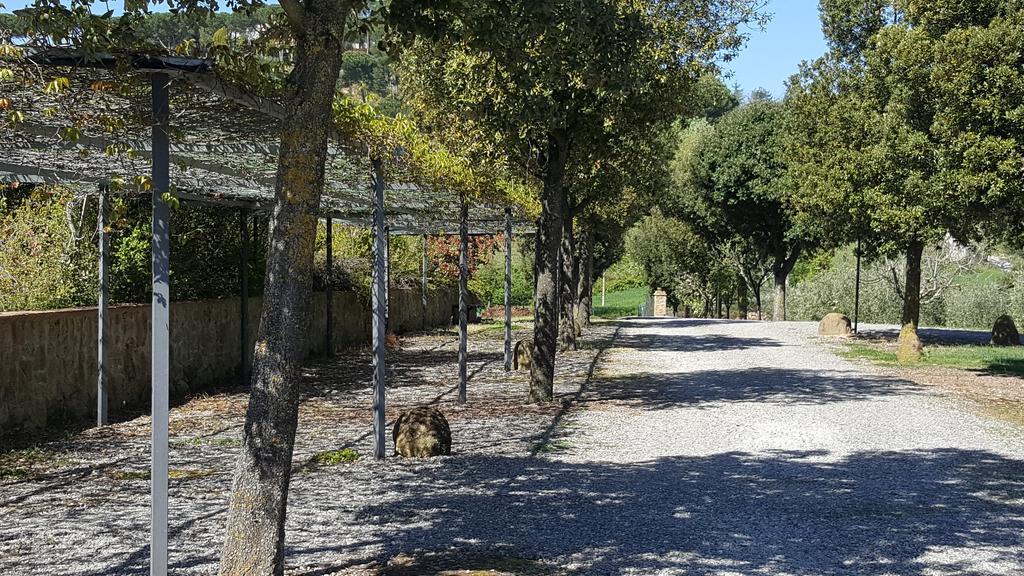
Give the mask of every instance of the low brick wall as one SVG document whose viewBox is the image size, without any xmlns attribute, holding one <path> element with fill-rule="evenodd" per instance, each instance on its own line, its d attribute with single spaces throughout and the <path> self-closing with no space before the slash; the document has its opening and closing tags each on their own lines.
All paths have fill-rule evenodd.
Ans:
<svg viewBox="0 0 1024 576">
<path fill-rule="evenodd" d="M 16 429 L 31 429 L 95 417 L 97 377 L 97 312 L 95 307 L 52 311 L 0 313 L 0 433 Z M 238 378 L 241 363 L 239 299 L 171 303 L 171 395 L 178 397 Z M 109 308 L 109 409 L 149 406 L 150 397 L 150 307 L 146 305 L 122 305 Z M 392 289 L 389 321 L 392 331 L 401 332 L 448 324 L 458 295 L 454 290 L 432 291 L 424 314 L 419 289 Z M 333 293 L 334 351 L 368 344 L 370 340 L 370 303 L 350 292 Z M 311 355 L 324 353 L 326 294 L 314 293 L 306 345 Z M 254 345 L 263 299 L 251 297 L 249 307 L 249 349 Z"/>
</svg>

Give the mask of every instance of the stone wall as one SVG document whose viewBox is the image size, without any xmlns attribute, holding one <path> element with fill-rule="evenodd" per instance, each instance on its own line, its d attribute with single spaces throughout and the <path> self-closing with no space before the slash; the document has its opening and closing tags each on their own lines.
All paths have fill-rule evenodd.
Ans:
<svg viewBox="0 0 1024 576">
<path fill-rule="evenodd" d="M 97 375 L 97 312 L 95 307 L 52 311 L 0 313 L 0 437 L 5 431 L 40 428 L 44 426 L 95 418 Z M 171 389 L 173 397 L 233 382 L 239 377 L 241 359 L 240 330 L 240 302 L 236 299 L 171 303 Z M 126 305 L 110 307 L 108 399 L 111 412 L 131 407 L 146 408 L 150 400 L 150 307 L 146 305 Z M 448 324 L 458 295 L 454 290 L 432 291 L 424 314 L 419 289 L 391 289 L 390 324 L 392 331 L 401 332 Z M 351 292 L 333 293 L 334 351 L 370 343 L 370 303 Z M 314 293 L 306 345 L 311 355 L 324 353 L 326 294 Z M 249 299 L 249 349 L 255 344 L 262 298 Z"/>
</svg>

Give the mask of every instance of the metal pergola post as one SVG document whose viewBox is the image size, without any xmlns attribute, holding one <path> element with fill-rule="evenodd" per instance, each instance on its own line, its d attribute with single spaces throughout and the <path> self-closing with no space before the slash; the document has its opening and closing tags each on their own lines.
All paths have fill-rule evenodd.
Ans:
<svg viewBox="0 0 1024 576">
<path fill-rule="evenodd" d="M 372 158 L 373 214 L 373 271 L 371 291 L 372 307 L 373 391 L 373 413 L 374 455 L 376 459 L 385 459 L 385 396 L 386 374 L 385 368 L 386 310 L 386 249 L 384 206 L 384 174 L 381 159 Z"/>
<path fill-rule="evenodd" d="M 241 386 L 246 387 L 250 384 L 250 357 L 251 353 L 248 343 L 248 329 L 249 314 L 248 310 L 249 296 L 248 278 L 249 274 L 249 211 L 246 207 L 239 210 L 240 258 L 239 274 L 240 278 L 240 369 Z"/>
<path fill-rule="evenodd" d="M 459 342 L 458 358 L 459 378 L 458 403 L 462 404 L 467 401 L 467 385 L 468 375 L 467 371 L 468 353 L 468 242 L 468 204 L 463 197 L 460 204 L 459 241 Z"/>
<path fill-rule="evenodd" d="M 512 229 L 511 208 L 505 208 L 505 264 L 504 287 L 505 323 L 504 328 L 504 349 L 505 371 L 508 372 L 512 370 L 513 357 L 512 356 L 512 305 L 511 301 L 512 279 Z"/>
<path fill-rule="evenodd" d="M 853 325 L 853 332 L 858 333 L 859 308 L 860 298 L 861 259 L 861 241 L 858 240 L 856 248 L 856 267 L 855 290 L 855 301 Z"/>
<path fill-rule="evenodd" d="M 333 270 L 333 218 L 327 217 L 325 221 L 326 228 L 325 243 L 326 260 L 325 285 L 326 309 L 326 322 L 324 342 L 324 354 L 330 357 L 334 355 L 333 332 L 334 325 L 333 318 L 333 292 L 332 288 Z"/>
<path fill-rule="evenodd" d="M 385 225 L 384 229 L 385 241 L 385 256 L 384 260 L 385 268 L 384 278 L 385 276 L 384 291 L 385 331 L 387 332 L 390 328 L 390 284 L 391 262 L 391 241 L 390 226 Z"/>
<path fill-rule="evenodd" d="M 422 234 L 422 251 L 421 274 L 421 329 L 425 329 L 428 324 L 427 318 L 428 302 L 428 272 L 429 266 L 427 249 L 428 245 L 427 235 Z"/>
<path fill-rule="evenodd" d="M 105 426 L 108 422 L 108 368 L 109 355 L 108 351 L 109 301 L 108 275 L 109 271 L 108 204 L 106 186 L 100 186 L 99 191 L 98 214 L 98 240 L 99 256 L 98 277 L 99 291 L 97 311 L 98 326 L 97 339 L 98 368 L 97 381 L 97 426 Z"/>
<path fill-rule="evenodd" d="M 169 368 L 170 234 L 169 207 L 163 196 L 170 190 L 169 175 L 169 75 L 155 72 L 151 77 L 153 116 L 152 141 L 152 274 L 151 339 L 152 355 L 151 378 L 152 393 L 151 448 L 152 452 L 151 473 L 151 492 L 152 504 L 150 554 L 150 576 L 167 576 L 168 485 Z"/>
</svg>

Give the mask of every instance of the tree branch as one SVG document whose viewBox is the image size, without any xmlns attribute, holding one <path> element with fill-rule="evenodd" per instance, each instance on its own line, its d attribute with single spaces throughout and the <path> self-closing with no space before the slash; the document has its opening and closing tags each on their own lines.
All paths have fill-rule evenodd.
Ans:
<svg viewBox="0 0 1024 576">
<path fill-rule="evenodd" d="M 297 36 L 304 34 L 305 20 L 305 9 L 300 0 L 279 0 L 279 4 L 283 10 L 287 18 L 289 25 Z"/>
</svg>

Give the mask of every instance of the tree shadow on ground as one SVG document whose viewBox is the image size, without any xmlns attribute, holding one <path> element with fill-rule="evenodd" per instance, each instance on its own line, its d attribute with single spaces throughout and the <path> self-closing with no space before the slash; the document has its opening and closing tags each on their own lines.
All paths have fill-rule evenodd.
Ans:
<svg viewBox="0 0 1024 576">
<path fill-rule="evenodd" d="M 751 368 L 747 369 L 707 370 L 672 374 L 643 372 L 616 377 L 602 378 L 590 385 L 582 402 L 620 402 L 645 410 L 671 409 L 689 405 L 700 408 L 735 402 L 760 402 L 765 403 L 814 405 L 918 392 L 920 388 L 907 381 L 851 372 L 772 368 Z"/>
<path fill-rule="evenodd" d="M 707 325 L 724 324 L 730 322 L 725 320 L 683 319 L 659 319 L 655 321 L 622 321 L 621 326 L 628 329 L 658 329 L 659 333 L 639 333 L 629 330 L 620 333 L 615 342 L 616 347 L 648 351 L 681 352 L 702 352 L 731 351 L 762 347 L 777 347 L 785 345 L 776 339 L 757 337 L 740 337 L 722 334 L 665 334 L 663 330 L 675 330 Z"/>
<path fill-rule="evenodd" d="M 702 457 L 675 457 L 634 464 L 576 463 L 529 457 L 472 456 L 404 479 L 400 499 L 361 507 L 336 529 L 361 535 L 352 546 L 295 547 L 289 551 L 290 562 L 308 566 L 321 562 L 321 568 L 307 574 L 331 574 L 328 558 L 362 556 L 372 546 L 381 565 L 397 555 L 431 558 L 423 565 L 446 569 L 473 568 L 459 563 L 488 550 L 512 557 L 547 560 L 549 566 L 577 562 L 577 570 L 551 569 L 552 573 L 607 574 L 631 573 L 720 574 L 784 573 L 801 575 L 834 574 L 886 575 L 1019 573 L 1024 567 L 1024 462 L 984 451 L 942 449 L 922 451 L 858 453 L 834 460 L 820 452 L 783 452 L 767 455 L 728 453 Z M 345 509 L 332 515 L 331 508 L 344 507 L 326 486 L 304 495 L 303 500 L 326 508 L 329 517 L 346 517 Z"/>
<path fill-rule="evenodd" d="M 977 330 L 946 328 L 918 328 L 918 335 L 925 345 L 932 344 L 989 344 L 991 339 L 991 333 L 987 331 Z M 857 337 L 870 340 L 885 340 L 895 342 L 900 332 L 900 326 L 881 326 L 875 325 L 870 327 L 864 326 L 860 327 Z"/>
</svg>

